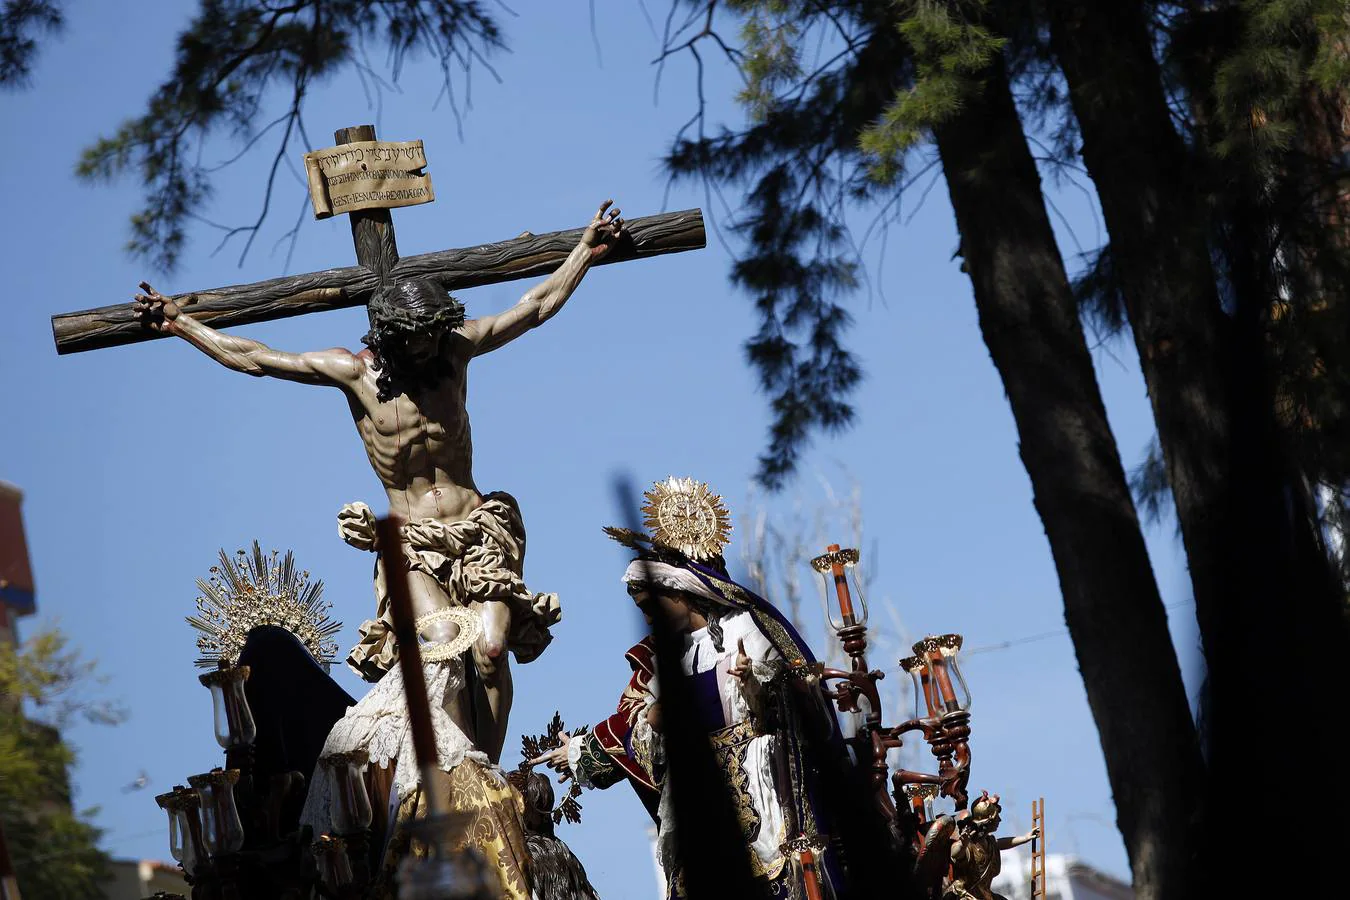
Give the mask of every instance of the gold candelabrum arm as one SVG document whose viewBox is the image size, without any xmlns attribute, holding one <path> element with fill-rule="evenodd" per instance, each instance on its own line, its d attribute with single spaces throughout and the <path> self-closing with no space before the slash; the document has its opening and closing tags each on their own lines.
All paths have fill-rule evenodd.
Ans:
<svg viewBox="0 0 1350 900">
<path fill-rule="evenodd" d="M 902 770 L 891 780 L 897 788 L 910 783 L 930 783 L 939 785 L 943 796 L 950 797 L 961 810 L 968 804 L 967 787 L 971 757 L 968 740 L 970 735 L 970 715 L 968 711 L 958 710 L 934 716 L 908 719 L 895 726 L 883 726 L 884 706 L 876 683 L 884 677 L 884 672 L 868 669 L 866 662 L 866 626 L 850 626 L 850 644 L 854 645 L 853 668 L 847 671 L 815 663 L 814 669 L 824 691 L 841 713 L 860 713 L 864 717 L 857 734 L 850 740 L 860 761 L 871 757 L 873 770 L 881 775 L 881 791 L 885 795 L 886 756 L 890 750 L 903 746 L 903 734 L 920 731 L 939 764 L 939 772 L 932 775 Z M 888 797 L 886 804 L 894 815 L 894 804 Z"/>
<path fill-rule="evenodd" d="M 886 674 L 870 667 L 867 660 L 868 636 L 865 613 L 859 618 L 850 586 L 850 572 L 858 564 L 858 552 L 832 544 L 811 565 L 825 580 L 825 596 L 837 598 L 839 619 L 826 606 L 826 616 L 850 661 L 848 670 L 817 664 L 814 672 L 825 694 L 841 713 L 861 715 L 858 731 L 849 741 L 860 764 L 869 765 L 889 819 L 895 820 L 895 807 L 886 788 L 887 756 L 890 750 L 903 746 L 903 735 L 920 731 L 938 763 L 938 773 L 928 774 L 899 770 L 892 779 L 897 790 L 905 784 L 939 784 L 941 793 L 953 800 L 960 811 L 968 806 L 967 784 L 971 759 L 969 697 L 962 703 L 952 682 L 954 676 L 962 692 L 966 686 L 955 666 L 955 655 L 962 643 L 959 635 L 924 638 L 914 649 L 932 652 L 918 659 L 927 679 L 930 667 L 932 674 L 927 716 L 908 719 L 893 726 L 884 725 L 885 711 L 877 684 Z"/>
</svg>

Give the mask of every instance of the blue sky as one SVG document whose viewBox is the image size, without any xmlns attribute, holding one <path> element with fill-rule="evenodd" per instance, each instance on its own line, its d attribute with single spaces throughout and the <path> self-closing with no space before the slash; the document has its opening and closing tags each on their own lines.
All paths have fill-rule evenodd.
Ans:
<svg viewBox="0 0 1350 900">
<path fill-rule="evenodd" d="M 88 186 L 71 175 L 80 149 L 136 112 L 171 67 L 174 37 L 195 4 L 146 1 L 132 17 L 114 4 L 73 3 L 68 32 L 41 55 L 30 91 L 0 95 L 19 153 L 0 172 L 12 219 L 4 246 L 8 323 L 0 334 L 0 372 L 10 392 L 0 477 L 22 487 L 42 621 L 57 621 L 99 664 L 132 717 L 118 728 L 75 727 L 77 803 L 100 806 L 107 848 L 119 856 L 167 858 L 166 834 L 151 795 L 221 762 L 212 734 L 209 694 L 195 681 L 193 633 L 183 620 L 219 547 L 294 548 L 299 564 L 325 581 L 345 650 L 373 608 L 369 559 L 336 538 L 335 513 L 349 500 L 384 505 L 338 392 L 241 376 L 217 367 L 183 342 L 166 341 L 58 358 L 50 338 L 50 315 L 129 299 L 142 277 L 171 293 L 353 263 L 347 221 L 304 222 L 289 269 L 277 241 L 304 203 L 303 187 L 283 173 L 275 215 L 241 266 L 237 244 L 213 255 L 217 234 L 195 227 L 178 273 L 162 275 L 123 254 L 136 185 Z M 740 347 L 756 325 L 748 301 L 727 283 L 732 256 L 713 233 L 706 250 L 592 271 L 565 310 L 541 330 L 472 366 L 469 390 L 479 487 L 511 491 L 521 502 L 530 537 L 525 579 L 534 590 L 559 591 L 565 612 L 553 645 L 539 661 L 515 669 L 516 701 L 505 763 L 514 764 L 519 733 L 538 733 L 556 708 L 573 725 L 610 713 L 627 677 L 623 652 L 639 635 L 630 603 L 618 582 L 626 557 L 599 529 L 620 519 L 609 484 L 617 471 L 646 483 L 673 473 L 708 480 L 738 516 L 760 507 L 777 522 L 829 506 L 828 491 L 861 490 L 874 617 L 918 635 L 957 630 L 975 648 L 1061 631 L 1062 601 L 1001 386 L 979 334 L 968 280 L 950 258 L 958 238 L 941 181 L 905 226 L 865 251 L 876 292 L 858 299 L 850 343 L 866 368 L 855 429 L 815 443 L 796 482 L 768 503 L 749 488 L 768 417 Z M 613 196 L 628 217 L 701 205 L 712 220 L 726 216 L 696 185 L 667 190 L 658 158 L 695 103 L 689 59 L 671 60 L 654 99 L 657 40 L 637 3 L 596 2 L 596 48 L 584 1 L 513 3 L 519 17 L 500 13 L 512 51 L 494 58 L 501 84 L 477 70 L 460 139 L 433 66 L 414 60 L 375 106 L 354 77 L 334 78 L 315 89 L 305 123 L 322 147 L 337 127 L 373 121 L 387 140 L 424 139 L 438 201 L 394 214 L 403 255 L 582 225 L 602 199 Z M 1068 637 L 1055 635 L 970 656 L 965 670 L 974 695 L 973 787 L 1002 793 L 1011 827 L 1026 827 L 1033 798 L 1047 798 L 1050 852 L 1070 852 L 1119 875 L 1127 870 L 1098 743 Z M 641 807 L 625 788 L 586 796 L 584 824 L 564 831 L 603 896 L 627 897 L 655 890 Z M 1095 350 L 1099 379 L 1127 466 L 1138 461 L 1152 428 L 1132 345 L 1118 341 Z M 366 325 L 359 309 L 240 329 L 281 349 L 356 347 Z M 1150 551 L 1184 661 L 1194 657 L 1195 633 L 1186 573 L 1170 522 L 1149 530 Z M 268 159 L 256 151 L 220 174 L 208 218 L 233 223 L 253 216 Z M 1063 247 L 1071 255 L 1102 240 L 1090 193 L 1047 180 Z M 734 75 L 712 66 L 707 87 L 713 121 L 737 122 Z M 464 291 L 469 314 L 504 309 L 527 285 L 519 282 Z M 827 535 L 848 543 L 847 515 L 827 512 Z M 222 139 L 205 156 L 223 160 L 236 149 Z M 144 769 L 151 779 L 145 791 L 122 792 Z M 363 685 L 338 667 L 334 676 L 353 694 Z"/>
</svg>

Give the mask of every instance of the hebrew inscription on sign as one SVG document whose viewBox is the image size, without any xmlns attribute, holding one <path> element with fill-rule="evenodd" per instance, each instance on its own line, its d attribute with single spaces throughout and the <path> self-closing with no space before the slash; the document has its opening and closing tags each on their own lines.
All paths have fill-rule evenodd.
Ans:
<svg viewBox="0 0 1350 900">
<path fill-rule="evenodd" d="M 434 196 L 422 140 L 401 142 L 367 141 L 345 144 L 305 154 L 304 160 L 310 195 L 316 219 L 360 210 L 401 207 L 433 202 Z"/>
</svg>

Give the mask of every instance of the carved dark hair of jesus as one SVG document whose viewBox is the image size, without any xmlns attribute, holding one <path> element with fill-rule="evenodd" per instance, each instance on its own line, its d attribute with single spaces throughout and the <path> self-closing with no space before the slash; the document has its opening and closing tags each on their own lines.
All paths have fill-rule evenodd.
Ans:
<svg viewBox="0 0 1350 900">
<path fill-rule="evenodd" d="M 361 339 L 370 349 L 379 373 L 377 377 L 377 394 L 379 401 L 386 402 L 413 388 L 432 385 L 451 374 L 452 368 L 441 352 L 426 360 L 410 361 L 403 352 L 406 339 L 412 334 L 429 334 L 443 340 L 445 334 L 462 326 L 465 320 L 465 307 L 433 279 L 407 279 L 378 289 L 369 303 L 370 331 Z"/>
</svg>

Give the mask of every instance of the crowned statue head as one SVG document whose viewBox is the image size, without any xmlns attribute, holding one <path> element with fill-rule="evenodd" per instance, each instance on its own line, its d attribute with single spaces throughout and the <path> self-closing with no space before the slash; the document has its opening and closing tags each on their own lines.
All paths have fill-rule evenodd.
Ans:
<svg viewBox="0 0 1350 900">
<path fill-rule="evenodd" d="M 659 607 L 676 630 L 690 631 L 704 618 L 715 645 L 720 634 L 718 620 L 733 613 L 748 612 L 783 657 L 790 661 L 814 661 L 814 656 L 788 621 L 769 602 L 730 578 L 723 553 L 732 529 L 729 514 L 721 496 L 713 492 L 705 482 L 673 476 L 657 482 L 644 493 L 644 533 L 612 526 L 603 530 L 613 539 L 635 551 L 635 556 L 622 577 L 631 597 L 649 617 Z"/>
<path fill-rule="evenodd" d="M 687 632 L 708 623 L 717 635 L 717 620 L 726 600 L 700 577 L 699 570 L 729 579 L 722 551 L 731 530 L 730 517 L 720 496 L 712 492 L 707 484 L 691 478 L 671 477 L 655 483 L 644 495 L 643 517 L 647 533 L 641 534 L 622 529 L 605 529 L 613 538 L 638 551 L 638 557 L 630 563 L 623 577 L 627 591 L 648 619 L 659 613 L 677 631 Z"/>
<path fill-rule="evenodd" d="M 465 307 L 436 280 L 425 278 L 410 278 L 377 288 L 368 305 L 370 330 L 362 339 L 371 352 L 378 370 L 377 383 L 378 400 L 386 402 L 399 394 L 420 388 L 433 386 L 451 373 L 447 344 L 451 332 L 465 324 Z"/>
</svg>

